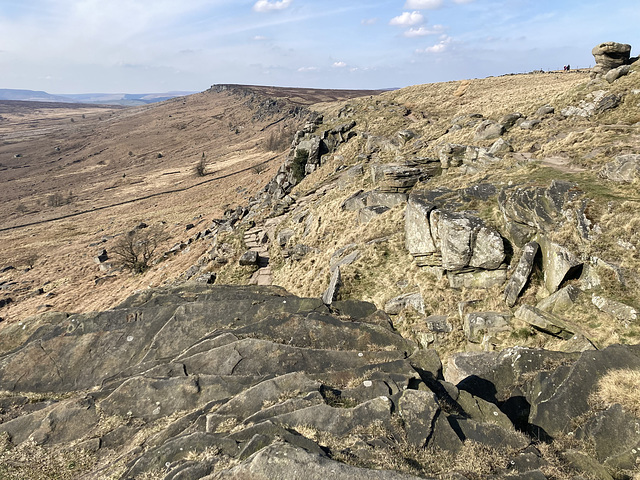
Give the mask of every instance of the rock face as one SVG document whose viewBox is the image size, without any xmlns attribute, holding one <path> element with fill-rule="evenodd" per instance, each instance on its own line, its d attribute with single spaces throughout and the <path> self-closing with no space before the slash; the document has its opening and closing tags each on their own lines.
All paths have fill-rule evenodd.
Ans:
<svg viewBox="0 0 640 480">
<path fill-rule="evenodd" d="M 98 466 L 84 478 L 102 478 L 114 453 L 126 459 L 115 478 L 132 479 L 163 472 L 161 478 L 300 478 L 300 468 L 309 479 L 331 477 L 397 479 L 424 478 L 431 471 L 419 451 L 444 452 L 444 460 L 462 450 L 465 440 L 479 443 L 488 451 L 502 452 L 506 445 L 512 462 L 527 463 L 516 452 L 526 449 L 531 440 L 515 430 L 514 423 L 555 433 L 548 419 L 557 414 L 564 424 L 572 417 L 565 396 L 583 383 L 583 376 L 604 361 L 605 368 L 640 365 L 637 348 L 610 349 L 595 357 L 581 357 L 575 366 L 552 374 L 567 375 L 572 380 L 554 391 L 559 380 L 549 377 L 545 367 L 551 360 L 574 364 L 576 355 L 520 349 L 494 354 L 457 358 L 458 387 L 443 381 L 441 363 L 434 350 L 422 350 L 377 321 L 380 313 L 363 302 L 333 302 L 339 318 L 319 299 L 294 297 L 278 287 L 229 287 L 192 284 L 181 288 L 146 290 L 106 313 L 55 316 L 22 345 L 0 356 L 0 388 L 8 392 L 2 399 L 3 416 L 0 431 L 13 446 L 29 441 L 49 449 L 90 448 Z M 597 462 L 610 462 L 612 450 L 597 436 L 609 432 L 598 415 L 580 428 L 600 441 Z M 25 407 L 23 392 L 57 392 L 63 396 Z M 499 329 L 509 316 L 488 313 L 472 317 L 484 319 L 482 329 Z M 512 404 L 530 384 L 531 420 Z M 479 322 L 469 318 L 470 335 L 479 334 Z M 624 422 L 625 416 L 614 412 L 608 418 Z M 479 388 L 479 382 L 493 382 L 493 389 Z M 395 303 L 415 304 L 408 296 Z M 616 456 L 614 465 L 628 465 Z M 547 402 L 537 401 L 538 390 Z M 349 452 L 348 464 L 344 463 L 346 448 Z M 507 474 L 502 467 L 491 472 Z M 625 449 L 634 443 L 624 439 Z M 531 472 L 523 465 L 521 473 Z"/>
<path fill-rule="evenodd" d="M 591 77 L 595 78 L 601 75 L 605 75 L 609 71 L 619 67 L 625 65 L 629 62 L 631 49 L 631 45 L 612 42 L 606 42 L 598 45 L 592 49 L 592 54 L 594 57 L 596 65 L 592 70 Z"/>
<path fill-rule="evenodd" d="M 438 209 L 429 201 L 426 192 L 411 192 L 405 216 L 405 236 L 407 249 L 414 257 L 419 265 L 440 266 L 447 271 L 458 272 L 465 270 L 494 270 L 500 267 L 505 257 L 503 239 L 497 231 L 472 214 L 463 212 L 452 212 Z"/>
</svg>

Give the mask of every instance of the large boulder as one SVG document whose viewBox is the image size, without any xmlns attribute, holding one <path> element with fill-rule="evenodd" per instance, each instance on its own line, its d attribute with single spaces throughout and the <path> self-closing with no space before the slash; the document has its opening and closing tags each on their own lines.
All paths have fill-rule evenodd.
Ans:
<svg viewBox="0 0 640 480">
<path fill-rule="evenodd" d="M 592 78 L 605 74 L 609 71 L 618 67 L 625 65 L 629 62 L 631 49 L 631 45 L 614 42 L 605 42 L 595 46 L 592 50 L 592 54 L 594 57 L 596 65 L 592 70 Z"/>
<path fill-rule="evenodd" d="M 583 352 L 575 363 L 560 365 L 553 370 L 539 373 L 530 388 L 528 396 L 531 406 L 529 420 L 541 433 L 554 437 L 572 430 L 572 423 L 573 419 L 592 412 L 589 397 L 595 390 L 598 380 L 611 370 L 618 369 L 640 369 L 640 346 L 631 346 L 613 345 L 603 350 Z"/>
<path fill-rule="evenodd" d="M 427 192 L 411 192 L 405 217 L 405 233 L 406 247 L 420 265 L 431 265 L 440 266 L 449 271 L 460 271 L 466 268 L 493 270 L 499 268 L 505 258 L 504 244 L 501 236 L 494 228 L 487 225 L 479 218 L 468 212 L 452 212 L 438 209 L 428 200 L 429 196 Z"/>
</svg>

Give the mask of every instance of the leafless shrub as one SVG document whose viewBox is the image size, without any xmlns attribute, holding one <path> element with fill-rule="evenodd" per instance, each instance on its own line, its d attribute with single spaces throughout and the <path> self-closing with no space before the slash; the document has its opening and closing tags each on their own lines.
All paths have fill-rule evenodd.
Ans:
<svg viewBox="0 0 640 480">
<path fill-rule="evenodd" d="M 53 207 L 57 207 L 65 205 L 72 203 L 75 198 L 72 191 L 70 191 L 66 197 L 62 193 L 57 193 L 51 194 L 47 196 L 46 201 L 47 206 Z"/>
<path fill-rule="evenodd" d="M 258 164 L 251 167 L 251 171 L 256 174 L 260 174 L 267 170 L 267 165 L 263 164 Z"/>
<path fill-rule="evenodd" d="M 206 165 L 207 167 L 205 154 L 203 152 L 202 156 L 196 165 L 194 169 L 196 175 L 200 177 L 202 177 L 206 175 Z"/>
<path fill-rule="evenodd" d="M 148 270 L 159 246 L 165 238 L 165 231 L 159 226 L 153 227 L 137 228 L 130 231 L 121 236 L 111 250 L 117 262 L 134 273 L 142 273 Z"/>
</svg>

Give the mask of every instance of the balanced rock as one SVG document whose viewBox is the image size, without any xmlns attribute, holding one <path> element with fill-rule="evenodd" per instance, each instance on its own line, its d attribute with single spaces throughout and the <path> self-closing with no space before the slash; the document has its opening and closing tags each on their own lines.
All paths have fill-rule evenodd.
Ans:
<svg viewBox="0 0 640 480">
<path fill-rule="evenodd" d="M 625 65 L 629 62 L 631 49 L 631 45 L 614 42 L 606 42 L 598 45 L 592 49 L 592 54 L 595 59 L 596 65 L 592 70 L 591 77 L 595 78 L 600 75 L 604 75 L 609 71 L 618 67 Z"/>
</svg>

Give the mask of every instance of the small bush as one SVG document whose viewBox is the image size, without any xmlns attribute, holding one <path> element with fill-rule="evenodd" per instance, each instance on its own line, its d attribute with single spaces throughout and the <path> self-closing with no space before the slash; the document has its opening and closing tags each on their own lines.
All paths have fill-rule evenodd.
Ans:
<svg viewBox="0 0 640 480">
<path fill-rule="evenodd" d="M 255 165 L 251 168 L 252 172 L 256 174 L 260 174 L 267 170 L 268 167 L 264 164 L 258 164 L 256 165 Z"/>
<path fill-rule="evenodd" d="M 297 150 L 292 163 L 292 176 L 296 183 L 300 182 L 304 178 L 306 165 L 309 157 L 309 152 L 302 149 Z"/>
<path fill-rule="evenodd" d="M 206 158 L 204 153 L 203 152 L 202 156 L 196 165 L 194 169 L 196 175 L 200 177 L 202 177 L 206 175 Z"/>
<path fill-rule="evenodd" d="M 73 192 L 70 191 L 66 197 L 62 193 L 57 193 L 51 194 L 47 196 L 46 201 L 47 206 L 52 207 L 57 207 L 69 204 L 73 202 L 74 198 Z"/>
<path fill-rule="evenodd" d="M 164 229 L 158 227 L 149 227 L 145 228 L 137 228 L 128 232 L 120 237 L 112 249 L 112 251 L 119 264 L 128 269 L 134 273 L 142 273 L 149 269 L 153 258 L 158 247 L 165 237 Z"/>
</svg>

